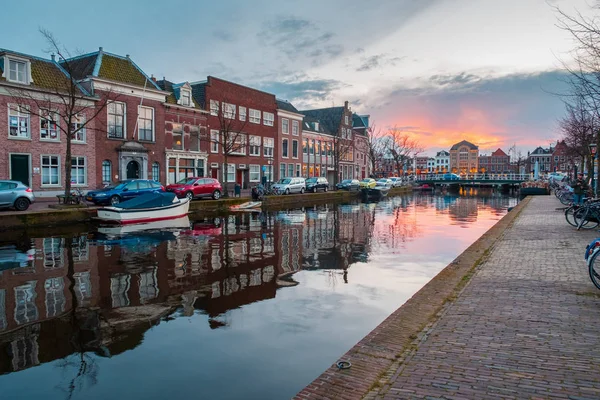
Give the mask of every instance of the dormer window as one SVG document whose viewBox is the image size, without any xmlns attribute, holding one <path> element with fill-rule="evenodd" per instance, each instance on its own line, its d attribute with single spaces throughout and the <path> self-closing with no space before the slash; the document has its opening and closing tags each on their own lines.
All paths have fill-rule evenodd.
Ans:
<svg viewBox="0 0 600 400">
<path fill-rule="evenodd" d="M 184 106 L 191 106 L 191 94 L 189 90 L 182 89 L 181 92 L 181 104 Z"/>
<path fill-rule="evenodd" d="M 7 56 L 5 56 L 5 70 L 3 76 L 10 82 L 22 84 L 26 84 L 26 85 L 31 83 L 30 66 L 30 62 L 26 59 L 15 58 Z"/>
</svg>

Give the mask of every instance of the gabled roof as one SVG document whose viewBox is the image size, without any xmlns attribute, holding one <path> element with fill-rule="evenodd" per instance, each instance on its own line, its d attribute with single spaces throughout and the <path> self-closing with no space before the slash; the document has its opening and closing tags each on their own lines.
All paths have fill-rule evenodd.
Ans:
<svg viewBox="0 0 600 400">
<path fill-rule="evenodd" d="M 127 56 L 125 57 L 103 51 L 101 47 L 97 52 L 90 53 L 80 56 L 71 58 L 62 63 L 65 69 L 70 70 L 75 78 L 80 80 L 90 77 L 95 77 L 112 81 L 145 87 L 152 89 L 160 90 L 160 87 L 151 79 Z"/>
<path fill-rule="evenodd" d="M 31 74 L 32 82 L 28 85 L 23 85 L 24 88 L 33 88 L 57 91 L 66 90 L 70 84 L 70 79 L 68 74 L 55 60 L 49 60 L 33 56 L 4 49 L 0 49 L 0 82 L 5 82 L 8 80 L 2 76 L 5 70 L 4 61 L 4 55 L 11 55 L 29 60 L 31 68 Z M 84 95 L 89 96 L 89 93 L 82 87 L 78 85 L 79 91 Z"/>
<path fill-rule="evenodd" d="M 333 135 L 337 135 L 339 131 L 339 127 L 341 123 L 343 114 L 345 109 L 342 105 L 341 107 L 335 107 L 311 110 L 299 111 L 304 115 L 318 120 L 323 127 L 326 133 Z"/>
<path fill-rule="evenodd" d="M 166 98 L 166 103 L 171 104 L 179 104 L 178 101 L 180 97 L 181 89 L 182 87 L 187 85 L 192 89 L 188 82 L 184 82 L 176 84 L 167 80 L 163 78 L 164 79 L 156 81 L 157 86 L 163 90 L 170 92 L 170 93 Z M 198 102 L 193 99 L 193 93 L 192 98 L 193 106 L 190 106 L 190 108 L 202 108 L 198 104 Z"/>
<path fill-rule="evenodd" d="M 276 99 L 277 108 L 281 110 L 293 113 L 300 114 L 301 114 L 291 103 L 286 100 L 284 100 Z"/>
<path fill-rule="evenodd" d="M 465 145 L 471 149 L 472 150 L 477 150 L 478 148 L 479 147 L 475 145 L 470 142 L 464 140 L 460 142 L 455 144 L 451 147 L 451 150 L 456 150 L 460 147 L 464 146 Z"/>
<path fill-rule="evenodd" d="M 207 81 L 200 81 L 198 82 L 190 83 L 192 90 L 192 96 L 195 102 L 201 107 L 205 109 L 207 108 L 206 101 L 206 89 Z"/>
<path fill-rule="evenodd" d="M 534 151 L 529 154 L 532 155 L 544 155 L 551 154 L 552 150 L 553 149 L 545 149 L 541 147 L 537 147 Z"/>
<path fill-rule="evenodd" d="M 355 113 L 353 113 L 352 118 L 352 124 L 354 129 L 365 129 L 369 127 L 369 121 L 370 115 L 359 115 Z"/>
<path fill-rule="evenodd" d="M 492 156 L 501 156 L 505 157 L 508 156 L 502 149 L 498 148 L 497 150 L 492 153 Z"/>
<path fill-rule="evenodd" d="M 446 150 L 442 150 L 436 153 L 436 157 L 446 157 L 450 155 L 449 152 L 445 151 Z"/>
</svg>

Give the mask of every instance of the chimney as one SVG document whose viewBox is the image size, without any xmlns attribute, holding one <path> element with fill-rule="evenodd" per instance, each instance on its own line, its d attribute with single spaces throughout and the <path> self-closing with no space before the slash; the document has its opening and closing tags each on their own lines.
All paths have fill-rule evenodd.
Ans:
<svg viewBox="0 0 600 400">
<path fill-rule="evenodd" d="M 99 52 L 103 52 L 103 47 L 99 47 Z"/>
<path fill-rule="evenodd" d="M 53 52 L 51 55 L 51 59 L 54 63 L 55 59 L 55 55 Z"/>
<path fill-rule="evenodd" d="M 130 57 L 130 55 L 128 54 L 126 54 L 126 58 L 129 59 Z"/>
<path fill-rule="evenodd" d="M 344 104 L 346 109 L 348 109 L 349 102 L 347 101 L 346 100 Z"/>
<path fill-rule="evenodd" d="M 157 81 L 153 74 L 151 74 L 151 80 L 155 82 L 157 82 Z"/>
</svg>

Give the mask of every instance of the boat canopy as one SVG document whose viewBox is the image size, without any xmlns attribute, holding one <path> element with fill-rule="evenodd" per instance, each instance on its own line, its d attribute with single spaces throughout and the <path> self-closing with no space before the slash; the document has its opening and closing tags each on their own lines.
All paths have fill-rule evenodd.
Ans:
<svg viewBox="0 0 600 400">
<path fill-rule="evenodd" d="M 167 206 L 172 205 L 176 196 L 174 192 L 165 192 L 163 193 L 150 193 L 144 194 L 127 201 L 120 203 L 114 207 L 123 209 L 141 209 L 163 207 Z"/>
</svg>

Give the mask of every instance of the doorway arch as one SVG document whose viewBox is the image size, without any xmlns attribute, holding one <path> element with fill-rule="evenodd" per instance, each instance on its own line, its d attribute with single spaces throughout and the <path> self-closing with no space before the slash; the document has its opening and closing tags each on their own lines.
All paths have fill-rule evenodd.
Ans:
<svg viewBox="0 0 600 400">
<path fill-rule="evenodd" d="M 129 161 L 126 167 L 126 175 L 127 179 L 138 179 L 140 176 L 140 167 L 139 162 L 131 160 L 133 161 Z"/>
</svg>

